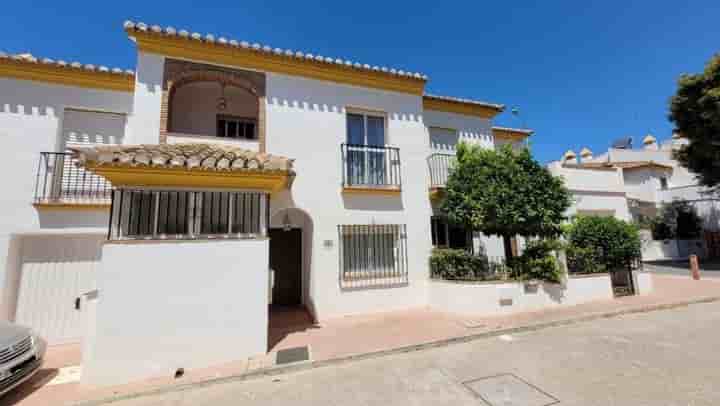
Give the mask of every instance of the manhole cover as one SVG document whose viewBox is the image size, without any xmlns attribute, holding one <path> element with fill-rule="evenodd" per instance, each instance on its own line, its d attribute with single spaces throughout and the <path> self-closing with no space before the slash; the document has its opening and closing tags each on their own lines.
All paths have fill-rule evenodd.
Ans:
<svg viewBox="0 0 720 406">
<path fill-rule="evenodd" d="M 310 360 L 309 359 L 309 351 L 307 345 L 302 347 L 297 347 L 279 350 L 276 355 L 276 364 L 278 365 Z"/>
<path fill-rule="evenodd" d="M 559 400 L 512 374 L 501 374 L 503 375 L 492 376 L 464 382 L 464 385 L 467 387 L 490 406 L 547 406 L 559 403 Z"/>
</svg>

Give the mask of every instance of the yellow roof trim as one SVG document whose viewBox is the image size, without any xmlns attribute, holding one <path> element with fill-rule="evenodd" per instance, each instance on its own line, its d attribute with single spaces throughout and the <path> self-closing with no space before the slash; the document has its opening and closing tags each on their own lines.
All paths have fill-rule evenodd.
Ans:
<svg viewBox="0 0 720 406">
<path fill-rule="evenodd" d="M 488 106 L 472 103 L 466 103 L 459 101 L 433 98 L 431 97 L 423 97 L 423 110 L 430 110 L 455 113 L 458 114 L 475 116 L 486 119 L 491 119 L 501 112 L 502 110 Z"/>
<path fill-rule="evenodd" d="M 114 187 L 191 187 L 208 189 L 212 188 L 227 189 L 245 189 L 275 192 L 287 187 L 292 183 L 293 175 L 282 172 L 253 171 L 233 172 L 228 171 L 192 170 L 180 168 L 132 167 L 93 165 L 86 168 L 91 171 L 106 178 Z"/>
<path fill-rule="evenodd" d="M 133 75 L 108 72 L 92 71 L 24 61 L 11 58 L 0 58 L 0 77 L 34 81 L 87 88 L 108 90 L 130 92 L 134 91 L 135 79 Z"/>
<path fill-rule="evenodd" d="M 492 133 L 495 138 L 504 139 L 517 140 L 521 141 L 533 134 L 533 131 L 529 130 L 508 128 L 502 127 L 492 127 Z"/>
<path fill-rule="evenodd" d="M 224 65 L 303 77 L 339 83 L 418 95 L 423 95 L 425 84 L 425 79 L 410 77 L 393 77 L 381 72 L 358 70 L 343 65 L 329 64 L 308 60 L 300 60 L 281 55 L 255 51 L 251 49 L 230 47 L 212 43 L 208 43 L 180 38 L 154 35 L 129 29 L 127 33 L 136 40 L 139 50 L 144 52 L 153 53 L 178 58 L 220 64 Z"/>
</svg>

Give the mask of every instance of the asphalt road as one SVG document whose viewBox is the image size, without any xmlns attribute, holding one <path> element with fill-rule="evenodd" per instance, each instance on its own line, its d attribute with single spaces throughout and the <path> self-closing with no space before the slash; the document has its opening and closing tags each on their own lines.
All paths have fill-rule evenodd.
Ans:
<svg viewBox="0 0 720 406">
<path fill-rule="evenodd" d="M 661 274 L 666 274 L 686 276 L 690 275 L 689 266 L 689 262 L 684 260 L 685 261 L 664 261 L 660 262 L 644 263 L 644 269 L 651 272 Z M 701 277 L 713 277 L 715 278 L 720 277 L 720 261 L 715 260 L 711 262 L 700 262 Z"/>
<path fill-rule="evenodd" d="M 112 404 L 123 406 L 155 405 L 159 406 L 182 405 L 417 405 L 503 405 L 542 406 L 550 404 L 567 405 L 654 405 L 720 405 L 720 354 L 717 341 L 720 336 L 720 302 L 632 315 L 548 329 L 512 336 L 504 336 L 411 353 L 400 354 L 278 376 L 198 387 L 182 391 L 127 400 Z"/>
</svg>

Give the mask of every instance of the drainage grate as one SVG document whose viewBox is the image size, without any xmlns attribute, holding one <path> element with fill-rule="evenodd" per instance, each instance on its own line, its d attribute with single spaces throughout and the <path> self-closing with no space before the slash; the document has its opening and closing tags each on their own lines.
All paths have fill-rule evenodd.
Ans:
<svg viewBox="0 0 720 406">
<path fill-rule="evenodd" d="M 276 365 L 286 364 L 291 363 L 305 361 L 309 361 L 309 350 L 307 346 L 297 347 L 279 350 L 276 355 Z"/>
<path fill-rule="evenodd" d="M 490 406 L 547 406 L 559 403 L 559 400 L 531 384 L 512 374 L 503 374 L 499 375 L 486 377 L 464 382 L 463 384 Z"/>
</svg>

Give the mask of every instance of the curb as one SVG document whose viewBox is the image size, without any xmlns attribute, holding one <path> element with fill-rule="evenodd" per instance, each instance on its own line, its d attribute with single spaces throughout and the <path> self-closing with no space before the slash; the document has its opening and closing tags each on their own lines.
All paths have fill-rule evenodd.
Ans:
<svg viewBox="0 0 720 406">
<path fill-rule="evenodd" d="M 237 375 L 208 379 L 203 381 L 173 385 L 165 387 L 93 400 L 70 403 L 75 406 L 97 406 L 149 396 L 178 392 L 230 382 L 241 382 L 256 378 L 272 376 L 312 369 L 344 364 L 350 362 L 378 358 L 396 354 L 408 353 L 495 337 L 503 335 L 537 331 L 549 328 L 572 325 L 595 320 L 679 308 L 697 304 L 720 302 L 720 296 L 716 296 L 687 301 L 652 305 L 628 309 L 595 313 L 568 319 L 558 320 L 522 326 L 508 328 L 455 337 L 419 344 L 396 348 L 340 357 L 326 360 L 300 362 L 289 365 L 269 367 Z"/>
</svg>

